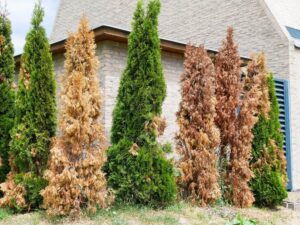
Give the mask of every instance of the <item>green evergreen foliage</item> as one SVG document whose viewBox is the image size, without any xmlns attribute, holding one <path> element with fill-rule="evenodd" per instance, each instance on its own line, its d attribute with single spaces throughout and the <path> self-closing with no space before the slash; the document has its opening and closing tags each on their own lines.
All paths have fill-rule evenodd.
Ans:
<svg viewBox="0 0 300 225">
<path fill-rule="evenodd" d="M 113 145 L 108 151 L 108 161 L 106 167 L 106 171 L 108 175 L 108 184 L 116 190 L 117 201 L 122 201 L 148 205 L 156 207 L 162 207 L 170 203 L 175 199 L 176 187 L 172 163 L 164 158 L 163 151 L 169 147 L 163 147 L 156 142 L 157 135 L 161 132 L 159 128 L 163 123 L 159 117 L 162 110 L 162 104 L 166 94 L 166 88 L 161 61 L 160 48 L 160 42 L 158 34 L 158 17 L 160 10 L 160 2 L 157 0 L 151 0 L 148 6 L 147 13 L 145 14 L 142 2 L 143 1 L 139 0 L 134 14 L 133 23 L 133 30 L 129 36 L 128 57 L 127 66 L 122 76 L 118 93 L 116 106 L 113 113 L 113 124 L 112 128 L 111 141 Z"/>
<path fill-rule="evenodd" d="M 286 197 L 287 199 L 287 193 L 286 188 L 283 184 L 282 179 L 282 175 L 281 173 L 277 171 L 272 171 L 267 165 L 259 170 L 254 170 L 254 174 L 255 178 L 253 179 L 251 183 L 251 187 L 253 191 L 255 199 L 255 205 L 259 206 L 260 207 L 268 207 L 272 208 L 281 204 Z"/>
<path fill-rule="evenodd" d="M 43 199 L 41 195 L 40 196 L 40 191 L 47 185 L 47 181 L 41 177 L 37 176 L 33 173 L 19 173 L 15 175 L 14 179 L 16 183 L 16 184 L 20 184 L 25 188 L 26 192 L 25 201 L 30 204 L 30 209 L 34 209 L 38 208 Z M 22 211 L 22 208 L 20 208 L 19 211 Z M 16 206 L 18 208 L 17 203 Z"/>
<path fill-rule="evenodd" d="M 134 15 L 133 30 L 129 37 L 128 58 L 127 66 L 122 77 L 118 94 L 116 107 L 113 113 L 113 123 L 111 141 L 114 144 L 118 143 L 122 138 L 127 138 L 135 141 L 144 131 L 145 122 L 150 121 L 156 115 L 160 115 L 163 101 L 166 95 L 166 86 L 161 63 L 160 48 L 160 42 L 157 29 L 158 23 L 158 17 L 160 6 L 158 1 L 151 1 L 149 5 L 147 14 L 145 17 L 143 6 L 141 1 L 139 1 Z"/>
<path fill-rule="evenodd" d="M 11 24 L 5 12 L 1 12 L 0 17 L 0 155 L 1 159 L 0 176 L 0 182 L 4 181 L 9 170 L 8 154 L 10 138 L 10 130 L 12 129 L 14 120 L 14 103 L 15 93 L 13 89 L 14 72 L 15 66 L 14 59 L 13 55 L 14 55 L 13 45 L 11 39 Z"/>
<path fill-rule="evenodd" d="M 117 199 L 115 200 L 126 202 L 151 206 L 154 207 L 164 207 L 170 204 L 174 199 L 176 188 L 173 173 L 174 173 L 172 164 L 164 158 L 164 156 L 160 146 L 156 144 L 151 146 L 151 144 L 146 144 L 138 150 L 138 154 L 134 156 L 128 151 L 134 143 L 126 139 L 122 139 L 118 144 L 114 145 L 109 149 L 108 160 L 108 181 L 110 186 L 117 191 L 116 195 Z"/>
<path fill-rule="evenodd" d="M 257 206 L 274 207 L 282 203 L 287 196 L 286 185 L 287 178 L 286 169 L 286 163 L 283 151 L 283 136 L 280 131 L 279 112 L 279 107 L 276 96 L 275 89 L 275 84 L 272 74 L 268 78 L 269 97 L 271 108 L 268 117 L 262 114 L 259 116 L 259 120 L 253 130 L 254 138 L 252 146 L 252 155 L 253 157 L 251 163 L 254 174 L 254 177 L 251 182 L 251 187 L 255 197 L 255 203 Z"/>
<path fill-rule="evenodd" d="M 41 175 L 47 161 L 50 138 L 55 135 L 56 127 L 56 101 L 55 96 L 56 92 L 55 83 L 53 63 L 49 45 L 45 30 L 41 25 L 44 16 L 44 12 L 40 5 L 36 5 L 34 11 L 32 22 L 32 27 L 27 36 L 23 54 L 21 60 L 22 65 L 16 105 L 17 111 L 16 124 L 16 128 L 11 150 L 15 166 L 22 172 L 32 172 Z"/>
<path fill-rule="evenodd" d="M 12 170 L 12 178 L 17 185 L 20 184 L 26 189 L 26 206 L 30 209 L 35 208 L 41 203 L 40 190 L 45 187 L 46 182 L 42 181 L 43 172 L 46 167 L 49 151 L 49 147 L 51 139 L 55 134 L 56 128 L 56 92 L 53 63 L 49 45 L 45 30 L 41 25 L 44 15 L 44 11 L 39 2 L 35 7 L 31 23 L 31 28 L 26 37 L 26 42 L 21 59 L 21 65 L 19 87 L 16 98 L 16 115 L 15 124 L 12 134 L 12 141 L 10 150 L 10 154 Z M 8 177 L 7 182 L 11 182 Z"/>
<path fill-rule="evenodd" d="M 253 157 L 253 161 L 257 161 L 261 155 L 261 149 L 263 149 L 268 143 L 270 139 L 273 139 L 276 143 L 278 147 L 282 149 L 283 147 L 283 136 L 280 130 L 281 129 L 281 125 L 279 121 L 279 106 L 276 95 L 275 87 L 275 83 L 272 75 L 271 74 L 268 78 L 269 97 L 271 108 L 270 112 L 269 113 L 269 118 L 266 118 L 265 116 L 261 114 L 258 121 L 253 130 L 255 136 L 253 142 L 253 151 L 252 155 Z"/>
</svg>

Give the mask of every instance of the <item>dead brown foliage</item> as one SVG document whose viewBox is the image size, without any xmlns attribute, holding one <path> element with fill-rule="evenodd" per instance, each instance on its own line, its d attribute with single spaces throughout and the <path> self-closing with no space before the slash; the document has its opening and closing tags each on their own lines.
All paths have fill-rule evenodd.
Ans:
<svg viewBox="0 0 300 225">
<path fill-rule="evenodd" d="M 263 84 L 267 84 L 267 72 L 265 60 L 264 56 L 255 57 L 249 63 L 245 79 L 241 82 L 240 67 L 240 58 L 238 52 L 238 48 L 233 39 L 233 28 L 228 29 L 227 37 L 216 58 L 217 92 L 217 104 L 216 108 L 217 112 L 216 122 L 221 132 L 221 140 L 219 164 L 221 169 L 221 178 L 226 186 L 225 197 L 236 206 L 241 207 L 248 207 L 252 205 L 254 198 L 251 190 L 248 184 L 252 176 L 249 164 L 250 164 L 252 143 L 253 137 L 252 130 L 258 119 L 258 111 L 260 110 L 267 115 L 270 109 L 269 103 L 263 104 L 258 103 L 268 98 L 268 91 Z"/>
<path fill-rule="evenodd" d="M 0 199 L 0 206 L 5 207 L 14 208 L 15 206 L 16 205 L 21 208 L 25 208 L 27 205 L 25 200 L 24 197 L 26 193 L 26 191 L 22 184 L 16 184 L 13 178 L 14 178 L 13 172 L 9 172 L 7 175 L 6 180 L 5 182 L 0 184 L 0 190 L 6 194 Z"/>
<path fill-rule="evenodd" d="M 164 131 L 167 126 L 166 120 L 167 119 L 156 116 L 150 121 L 152 122 L 147 122 L 145 125 L 145 131 L 151 132 L 152 130 L 155 134 L 155 136 L 159 136 L 163 135 Z"/>
<path fill-rule="evenodd" d="M 242 87 L 240 80 L 240 57 L 238 51 L 238 47 L 235 43 L 233 37 L 233 29 L 229 27 L 226 39 L 223 44 L 216 57 L 215 67 L 216 69 L 216 92 L 217 100 L 216 109 L 217 115 L 215 119 L 216 123 L 220 130 L 221 134 L 221 157 L 225 157 L 225 148 L 236 135 L 236 128 L 233 121 L 235 121 L 236 117 L 236 110 L 239 105 L 239 100 Z"/>
<path fill-rule="evenodd" d="M 215 125 L 214 119 L 216 114 L 215 109 L 216 100 L 215 95 L 215 77 L 214 66 L 206 51 L 203 46 L 197 47 L 188 45 L 185 54 L 185 69 L 181 79 L 181 90 L 182 100 L 180 104 L 180 108 L 177 114 L 177 120 L 180 129 L 177 138 L 177 150 L 182 157 L 179 163 L 179 167 L 182 171 L 182 175 L 178 182 L 181 189 L 181 194 L 183 198 L 188 198 L 194 203 L 204 205 L 214 203 L 216 199 L 220 196 L 220 192 L 218 184 L 218 172 L 216 166 L 216 156 L 215 152 L 220 142 L 220 136 L 219 131 Z"/>
<path fill-rule="evenodd" d="M 258 75 L 259 73 L 260 83 L 259 89 L 260 93 L 260 98 L 258 106 L 258 111 L 264 115 L 267 119 L 269 117 L 270 107 L 269 95 L 268 80 L 269 73 L 267 67 L 266 63 L 266 59 L 264 53 L 261 53 L 256 56 L 254 55 L 252 58 L 252 63 L 248 63 L 247 73 L 248 77 L 252 77 Z"/>
<path fill-rule="evenodd" d="M 250 166 L 250 162 L 251 156 L 253 135 L 252 130 L 258 119 L 259 110 L 262 110 L 262 112 L 267 113 L 270 108 L 269 104 L 259 104 L 264 99 L 268 99 L 268 89 L 263 85 L 267 85 L 267 72 L 264 58 L 260 55 L 259 57 L 253 57 L 252 61 L 249 62 L 248 67 L 248 73 L 245 79 L 241 99 L 240 109 L 234 124 L 236 130 L 236 134 L 235 138 L 231 140 L 230 145 L 231 145 L 230 162 L 228 166 L 227 177 L 227 181 L 231 189 L 230 199 L 237 207 L 250 207 L 254 201 L 253 194 L 248 184 L 253 175 Z"/>
<path fill-rule="evenodd" d="M 49 215 L 79 215 L 80 207 L 87 207 L 89 211 L 95 212 L 97 206 L 106 207 L 112 200 L 107 190 L 105 177 L 101 169 L 105 161 L 104 153 L 106 149 L 105 144 L 103 128 L 101 124 L 101 115 L 102 97 L 100 96 L 99 83 L 97 76 L 97 67 L 98 63 L 95 52 L 94 34 L 89 31 L 88 22 L 86 18 L 82 18 L 79 28 L 77 33 L 71 35 L 66 44 L 66 52 L 65 71 L 63 76 L 62 105 L 62 110 L 60 116 L 60 130 L 61 134 L 54 142 L 50 154 L 47 171 L 45 173 L 45 177 L 50 184 L 42 192 L 44 199 L 44 205 Z"/>
<path fill-rule="evenodd" d="M 220 176 L 220 182 L 223 194 L 227 194 L 229 188 L 226 184 L 227 169 L 230 158 L 231 145 L 230 147 L 231 140 L 235 139 L 236 135 L 236 129 L 235 122 L 237 115 L 237 110 L 239 106 L 242 87 L 240 72 L 241 72 L 240 63 L 240 58 L 237 45 L 234 41 L 232 28 L 228 28 L 226 40 L 223 41 L 223 44 L 218 53 L 215 60 L 216 80 L 216 96 L 217 100 L 216 107 L 216 114 L 215 121 L 221 133 L 221 142 L 218 155 L 218 165 Z M 221 196 L 223 197 L 228 198 L 228 196 Z"/>
</svg>

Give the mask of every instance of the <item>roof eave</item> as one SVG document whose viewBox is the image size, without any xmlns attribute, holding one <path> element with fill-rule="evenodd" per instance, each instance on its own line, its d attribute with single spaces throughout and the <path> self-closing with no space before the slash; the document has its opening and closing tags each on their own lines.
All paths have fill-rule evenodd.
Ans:
<svg viewBox="0 0 300 225">
<path fill-rule="evenodd" d="M 119 28 L 106 25 L 103 25 L 93 29 L 93 31 L 95 35 L 95 39 L 96 43 L 106 40 L 110 40 L 123 43 L 127 43 L 128 41 L 128 37 L 130 33 L 130 31 Z M 184 54 L 186 47 L 187 44 L 182 42 L 174 41 L 162 38 L 161 40 L 160 38 L 161 49 L 167 52 L 175 53 L 180 54 Z M 55 42 L 50 45 L 51 53 L 54 55 L 60 54 L 65 52 L 65 43 L 66 39 L 64 39 L 59 41 Z M 241 57 L 241 65 L 245 65 L 250 59 L 246 57 Z M 21 54 L 15 56 L 15 60 L 17 67 L 20 63 L 21 57 Z M 212 55 L 216 55 L 217 51 L 215 50 L 207 49 L 208 53 Z"/>
</svg>

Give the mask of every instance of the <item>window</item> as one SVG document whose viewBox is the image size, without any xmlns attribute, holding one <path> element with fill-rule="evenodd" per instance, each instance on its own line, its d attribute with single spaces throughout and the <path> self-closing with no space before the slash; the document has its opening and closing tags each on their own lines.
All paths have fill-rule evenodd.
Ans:
<svg viewBox="0 0 300 225">
<path fill-rule="evenodd" d="M 289 182 L 287 187 L 288 191 L 292 189 L 292 177 L 291 170 L 292 166 L 291 161 L 291 145 L 290 130 L 290 126 L 289 95 L 289 85 L 287 80 L 275 79 L 275 84 L 276 94 L 279 105 L 280 112 L 279 119 L 279 120 L 281 124 L 281 130 L 284 136 L 284 144 L 283 149 L 284 147 L 285 154 L 287 161 L 287 171 Z"/>
</svg>

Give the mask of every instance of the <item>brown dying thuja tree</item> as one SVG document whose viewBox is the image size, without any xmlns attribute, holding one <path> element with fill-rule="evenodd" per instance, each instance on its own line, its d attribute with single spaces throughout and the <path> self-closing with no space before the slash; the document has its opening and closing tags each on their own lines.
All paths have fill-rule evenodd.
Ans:
<svg viewBox="0 0 300 225">
<path fill-rule="evenodd" d="M 233 29 L 229 28 L 227 32 L 227 37 L 218 53 L 216 57 L 215 63 L 216 77 L 216 96 L 217 100 L 216 107 L 216 114 L 215 121 L 217 125 L 220 130 L 221 138 L 220 150 L 219 155 L 219 160 L 220 183 L 222 193 L 223 197 L 226 191 L 227 193 L 227 188 L 225 184 L 226 171 L 230 153 L 230 144 L 231 140 L 235 138 L 236 134 L 236 128 L 234 122 L 236 120 L 237 110 L 242 87 L 240 79 L 240 57 L 238 51 L 238 47 L 234 41 L 233 36 Z"/>
<path fill-rule="evenodd" d="M 248 66 L 247 74 L 244 80 L 243 91 L 241 94 L 240 104 L 237 117 L 234 122 L 236 133 L 235 138 L 230 140 L 231 151 L 230 154 L 230 160 L 227 172 L 227 182 L 230 188 L 230 193 L 229 197 L 235 206 L 242 207 L 250 207 L 254 201 L 254 197 L 249 184 L 253 174 L 250 168 L 250 163 L 252 148 L 253 135 L 252 130 L 258 120 L 258 109 L 261 98 L 265 98 L 267 93 L 261 89 L 262 85 L 261 84 L 264 79 L 265 72 L 259 61 L 254 57 L 249 63 Z M 266 105 L 263 110 L 268 110 Z"/>
<path fill-rule="evenodd" d="M 238 47 L 234 41 L 233 36 L 233 29 L 229 28 L 227 32 L 227 37 L 218 53 L 216 57 L 215 65 L 216 71 L 216 94 L 217 100 L 216 109 L 217 115 L 215 119 L 216 123 L 220 130 L 221 134 L 221 143 L 220 156 L 222 161 L 226 157 L 226 153 L 231 140 L 235 137 L 236 132 L 235 127 L 233 122 L 236 118 L 236 111 L 239 105 L 239 100 L 242 86 L 240 79 L 240 57 L 238 51 Z"/>
<path fill-rule="evenodd" d="M 185 69 L 181 79 L 181 90 L 182 100 L 180 104 L 180 108 L 177 114 L 177 120 L 180 129 L 177 138 L 177 150 L 182 157 L 179 163 L 179 167 L 183 175 L 179 178 L 178 183 L 181 189 L 181 193 L 182 197 L 190 199 L 194 203 L 202 205 L 212 204 L 220 197 L 220 191 L 218 183 L 217 157 L 215 152 L 220 142 L 220 134 L 218 129 L 215 124 L 215 117 L 216 113 L 215 108 L 216 101 L 215 92 L 215 77 L 214 66 L 203 45 L 197 47 L 189 45 L 186 50 L 184 63 Z"/>
<path fill-rule="evenodd" d="M 52 147 L 47 170 L 44 175 L 50 184 L 41 192 L 44 198 L 44 205 L 49 215 L 78 215 L 81 207 L 87 207 L 89 211 L 95 212 L 97 206 L 102 207 L 106 207 L 111 200 L 106 189 L 106 182 L 104 174 L 101 169 L 105 160 L 105 147 L 104 132 L 101 123 L 101 115 L 102 97 L 100 96 L 99 81 L 97 78 L 97 70 L 98 62 L 95 53 L 94 33 L 90 31 L 87 19 L 82 17 L 79 27 L 78 32 L 70 36 L 66 44 L 66 52 L 65 71 L 63 76 L 62 105 L 62 109 L 60 117 L 60 136 L 56 138 Z"/>
<path fill-rule="evenodd" d="M 252 173 L 249 164 L 251 157 L 251 149 L 253 137 L 252 130 L 258 119 L 258 112 L 259 102 L 261 98 L 265 98 L 266 93 L 262 94 L 261 85 L 263 72 L 258 62 L 255 58 L 249 63 L 247 75 L 243 81 L 241 81 L 240 68 L 240 58 L 238 52 L 238 48 L 233 39 L 233 29 L 229 27 L 226 39 L 216 58 L 217 94 L 217 104 L 216 108 L 217 112 L 216 122 L 221 132 L 221 140 L 219 160 L 221 179 L 221 186 L 224 197 L 238 207 L 247 207 L 251 206 L 254 200 L 252 191 L 249 187 L 249 182 L 252 177 Z"/>
<path fill-rule="evenodd" d="M 266 58 L 264 54 L 265 53 L 261 53 L 257 55 L 253 55 L 251 62 L 248 65 L 247 69 L 247 73 L 248 77 L 253 77 L 259 75 L 260 80 L 259 87 L 260 96 L 258 104 L 258 112 L 262 114 L 264 117 L 269 118 L 269 113 L 271 109 L 271 106 L 269 98 L 269 93 L 268 82 L 269 72 L 267 67 Z"/>
</svg>

